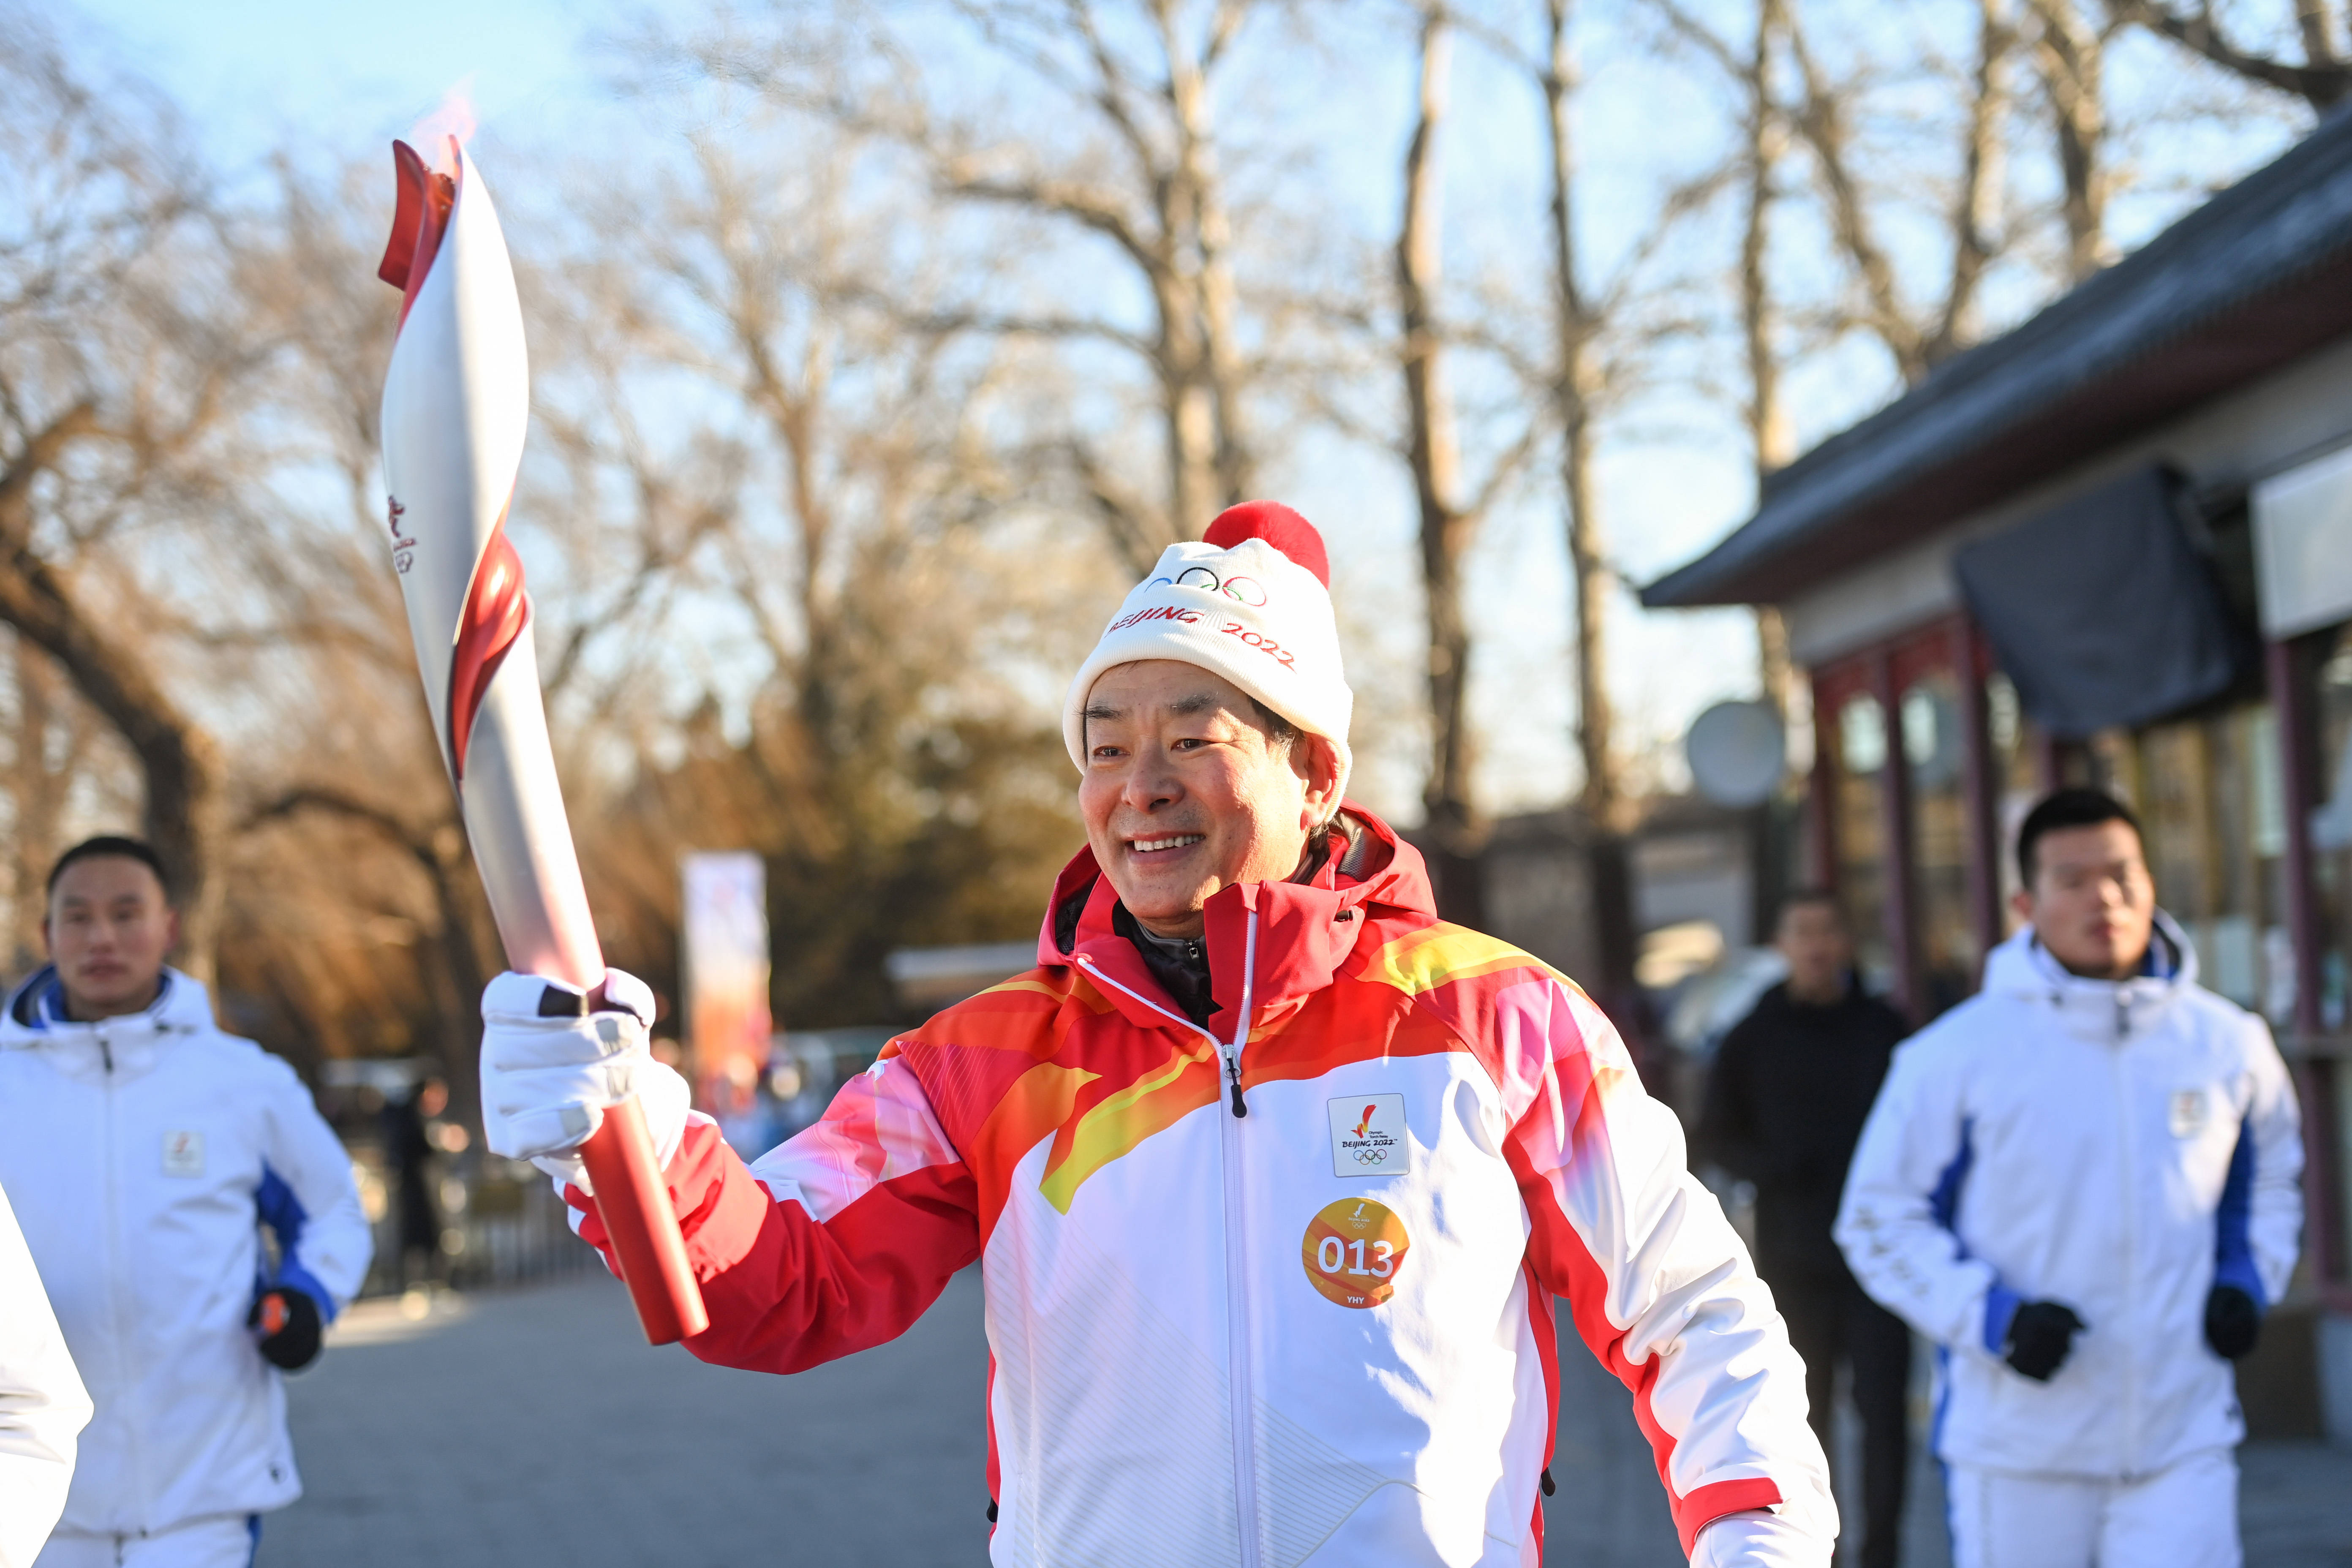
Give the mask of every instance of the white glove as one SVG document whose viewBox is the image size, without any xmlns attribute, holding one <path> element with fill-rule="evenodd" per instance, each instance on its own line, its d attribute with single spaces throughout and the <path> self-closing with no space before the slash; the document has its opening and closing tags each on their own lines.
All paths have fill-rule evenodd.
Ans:
<svg viewBox="0 0 2352 1568">
<path fill-rule="evenodd" d="M 488 985 L 482 997 L 481 1098 L 486 1142 L 494 1153 L 529 1162 L 593 1194 L 593 1189 L 576 1150 L 601 1127 L 604 1108 L 635 1095 L 642 1105 L 658 1166 L 666 1168 L 682 1141 L 690 1102 L 689 1088 L 680 1074 L 652 1058 L 646 1033 L 655 1013 L 652 993 L 643 982 L 619 970 L 607 970 L 603 985 L 603 1009 L 590 1014 L 585 994 L 569 984 L 512 972 L 501 973 Z"/>
</svg>

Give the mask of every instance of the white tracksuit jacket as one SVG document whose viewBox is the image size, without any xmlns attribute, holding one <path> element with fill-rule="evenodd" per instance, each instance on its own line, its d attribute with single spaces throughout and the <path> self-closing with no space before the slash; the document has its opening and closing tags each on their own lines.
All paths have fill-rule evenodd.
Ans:
<svg viewBox="0 0 2352 1568">
<path fill-rule="evenodd" d="M 2194 1452 L 2235 1444 L 2243 1435 L 2231 1368 L 2205 1344 L 2202 1315 L 2215 1282 L 2237 1284 L 2264 1306 L 2280 1298 L 2294 1263 L 2301 1219 L 2299 1117 L 2291 1080 L 2262 1020 L 2195 984 L 2195 955 L 2170 919 L 2160 914 L 2147 974 L 2117 984 L 2071 975 L 2024 930 L 1990 955 L 1983 990 L 1899 1047 L 1851 1167 L 1835 1235 L 1868 1293 L 1946 1348 L 1935 1449 L 1946 1462 L 1997 1469 L 2116 1479 L 2147 1476 Z M 2000 1350 L 2017 1303 L 2057 1300 L 2084 1321 L 2067 1361 L 2046 1384 L 2027 1379 L 2004 1363 Z"/>
<path fill-rule="evenodd" d="M 59 1531 L 129 1535 L 157 1532 L 205 1515 L 259 1513 L 299 1496 L 278 1373 L 259 1355 L 246 1320 L 257 1293 L 274 1284 L 305 1290 L 330 1319 L 361 1285 L 373 1248 L 345 1152 L 289 1066 L 216 1027 L 204 986 L 173 970 L 151 1010 L 95 1024 L 66 1023 L 53 972 L 45 970 L 16 990 L 0 1021 L 0 1173 L 97 1414 L 85 1432 Z M 271 1274 L 259 1240 L 263 1225 L 274 1230 L 281 1258 Z"/>
<path fill-rule="evenodd" d="M 89 1420 L 92 1407 L 74 1366 L 5 1191 L 0 1191 L 0 1568 L 27 1568 L 40 1550 L 61 1511 L 74 1467 L 77 1435 Z"/>
</svg>

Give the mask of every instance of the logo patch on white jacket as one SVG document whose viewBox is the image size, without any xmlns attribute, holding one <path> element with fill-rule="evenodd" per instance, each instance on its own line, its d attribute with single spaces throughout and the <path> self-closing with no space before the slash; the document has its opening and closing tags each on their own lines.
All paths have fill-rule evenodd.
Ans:
<svg viewBox="0 0 2352 1568">
<path fill-rule="evenodd" d="M 2204 1126 L 2208 1114 L 2207 1095 L 2201 1088 L 2174 1091 L 2168 1100 L 2168 1126 L 2173 1136 L 2185 1139 L 2193 1136 Z"/>
<path fill-rule="evenodd" d="M 162 1168 L 163 1175 L 178 1177 L 199 1177 L 205 1172 L 205 1136 L 200 1131 L 166 1131 L 163 1138 Z"/>
<path fill-rule="evenodd" d="M 1378 1094 L 1329 1100 L 1328 1104 L 1335 1175 L 1342 1178 L 1399 1173 L 1409 1167 L 1410 1145 L 1407 1137 L 1404 1097 L 1401 1094 Z"/>
</svg>

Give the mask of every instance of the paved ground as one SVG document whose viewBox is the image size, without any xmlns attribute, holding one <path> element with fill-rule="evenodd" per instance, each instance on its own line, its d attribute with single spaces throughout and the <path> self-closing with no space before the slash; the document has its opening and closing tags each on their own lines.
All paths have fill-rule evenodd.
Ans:
<svg viewBox="0 0 2352 1568">
<path fill-rule="evenodd" d="M 966 1273 L 908 1336 L 877 1351 L 787 1380 L 705 1368 L 679 1352 L 644 1348 L 618 1287 L 603 1279 L 449 1300 L 415 1320 L 391 1302 L 365 1304 L 343 1323 L 322 1365 L 289 1384 L 292 1422 L 310 1494 L 267 1524 L 259 1568 L 502 1567 L 560 1563 L 566 1568 L 731 1568 L 791 1560 L 838 1568 L 984 1568 L 986 1534 L 982 1405 L 985 1364 L 977 1278 Z M 1682 1562 L 1648 1454 L 1633 1426 L 1623 1392 L 1573 1342 L 1562 1347 L 1563 1396 L 1546 1563 L 1586 1568 L 1669 1568 Z M 2264 1568 L 2352 1568 L 2352 1455 L 2313 1445 L 2250 1447 L 2245 1456 L 2248 1562 Z M 1906 1568 L 1947 1568 L 1935 1474 L 1922 1462 L 1906 1514 Z"/>
</svg>

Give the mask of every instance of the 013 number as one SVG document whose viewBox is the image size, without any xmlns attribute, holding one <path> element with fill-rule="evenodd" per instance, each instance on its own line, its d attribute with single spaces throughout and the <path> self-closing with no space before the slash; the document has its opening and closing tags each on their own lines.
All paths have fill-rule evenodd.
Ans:
<svg viewBox="0 0 2352 1568">
<path fill-rule="evenodd" d="M 1387 1279 L 1394 1273 L 1394 1244 L 1385 1239 L 1376 1239 L 1370 1242 L 1370 1261 L 1367 1267 L 1367 1243 L 1363 1238 L 1346 1243 L 1338 1236 L 1325 1236 L 1318 1241 L 1317 1263 L 1324 1273 Z"/>
</svg>

